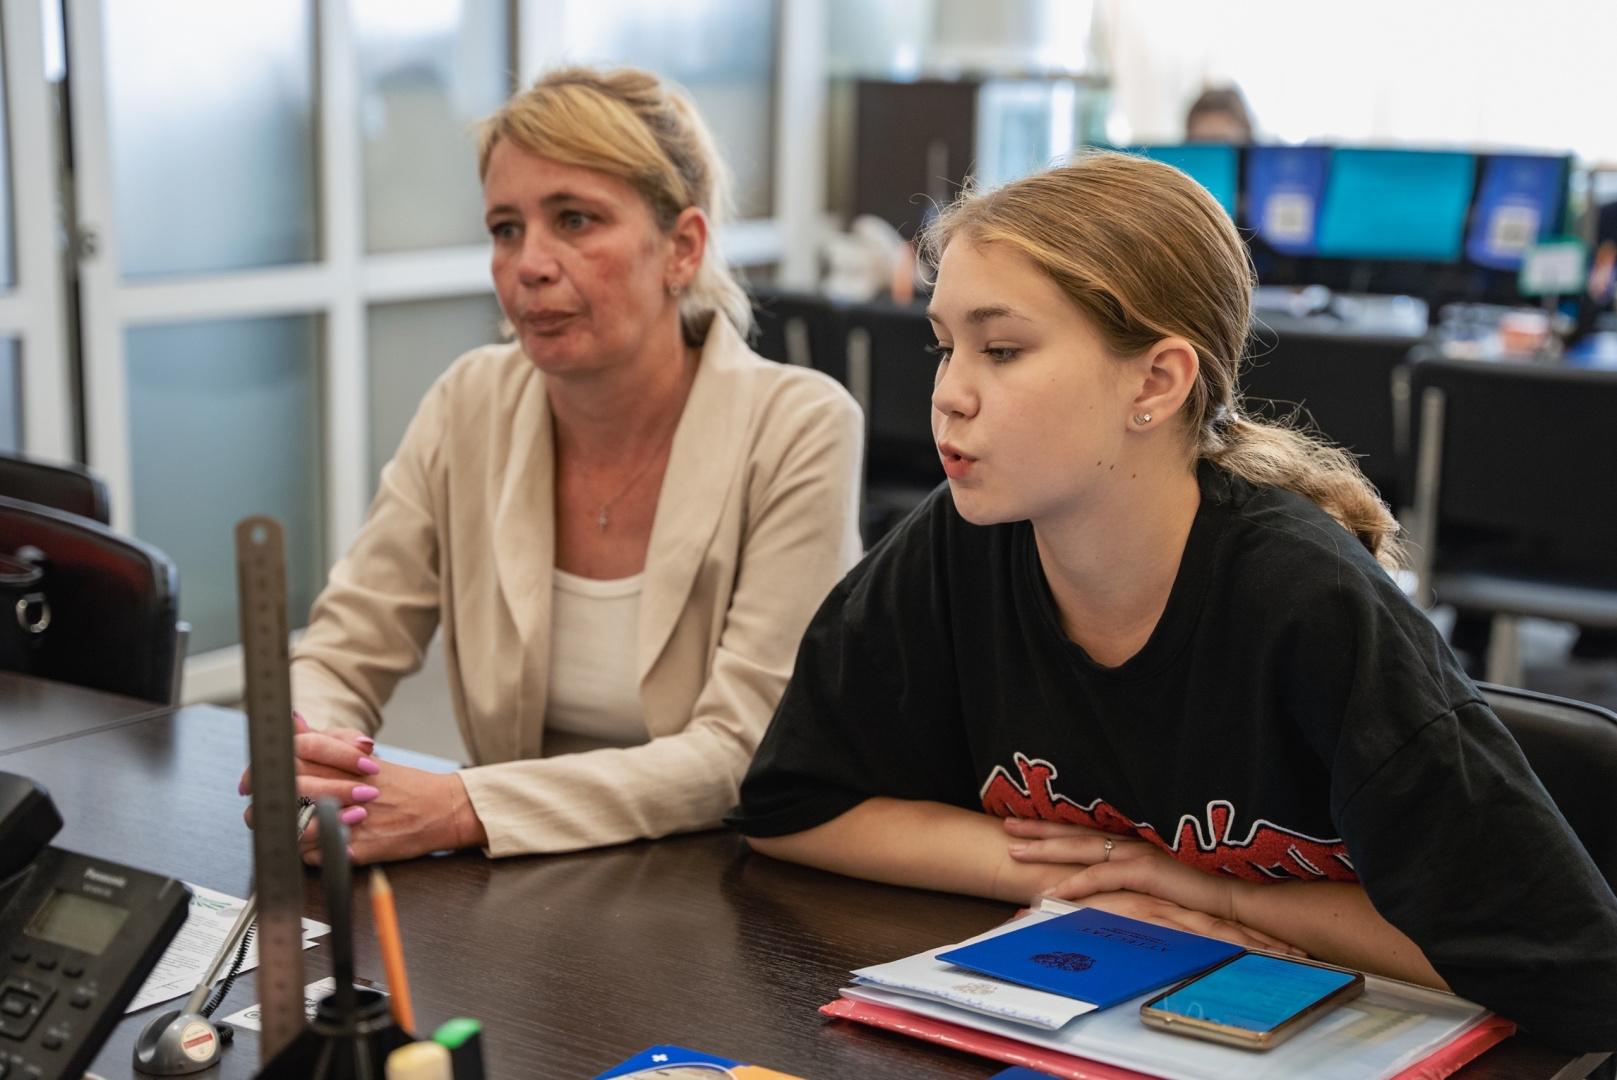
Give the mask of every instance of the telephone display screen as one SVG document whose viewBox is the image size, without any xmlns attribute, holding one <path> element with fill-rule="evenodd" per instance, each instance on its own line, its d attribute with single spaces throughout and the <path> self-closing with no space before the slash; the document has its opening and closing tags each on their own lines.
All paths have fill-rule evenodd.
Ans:
<svg viewBox="0 0 1617 1080">
<path fill-rule="evenodd" d="M 1269 1031 L 1354 980 L 1353 974 L 1251 953 L 1247 953 L 1151 1004 L 1161 1011 L 1250 1031 Z"/>
<path fill-rule="evenodd" d="M 128 909 L 90 899 L 75 893 L 55 891 L 41 906 L 24 932 L 30 936 L 81 951 L 91 955 L 99 955 L 112 940 L 128 917 Z"/>
</svg>

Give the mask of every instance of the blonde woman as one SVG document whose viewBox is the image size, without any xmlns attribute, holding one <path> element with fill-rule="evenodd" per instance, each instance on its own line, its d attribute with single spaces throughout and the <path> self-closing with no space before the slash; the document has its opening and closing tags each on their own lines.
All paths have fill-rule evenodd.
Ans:
<svg viewBox="0 0 1617 1080">
<path fill-rule="evenodd" d="M 1394 558 L 1394 522 L 1345 453 L 1243 415 L 1234 388 L 1248 328 L 1251 270 L 1238 234 L 1215 200 L 1180 172 L 1138 157 L 1099 155 L 956 202 L 932 234 L 941 262 L 929 311 L 941 351 L 932 422 L 949 483 L 837 587 L 810 625 L 789 686 L 745 782 L 734 822 L 761 852 L 856 876 L 1025 903 L 1044 893 L 1252 946 L 1287 950 L 1462 993 L 1579 1052 L 1617 1048 L 1617 899 L 1435 630 L 1377 563 Z"/>
<path fill-rule="evenodd" d="M 680 94 L 645 71 L 556 70 L 484 122 L 479 149 L 496 291 L 516 340 L 462 356 L 428 393 L 383 477 L 367 523 L 320 595 L 292 661 L 301 793 L 342 799 L 357 861 L 396 859 L 476 844 L 494 856 L 571 850 L 718 826 L 786 682 L 803 628 L 829 589 L 855 562 L 863 419 L 849 395 L 820 373 L 768 363 L 746 347 L 750 305 L 717 251 L 715 232 L 726 197 L 723 170 L 700 118 Z M 384 705 L 399 679 L 417 669 L 434 631 L 441 628 L 457 722 L 474 766 L 442 777 L 369 757 Z"/>
</svg>

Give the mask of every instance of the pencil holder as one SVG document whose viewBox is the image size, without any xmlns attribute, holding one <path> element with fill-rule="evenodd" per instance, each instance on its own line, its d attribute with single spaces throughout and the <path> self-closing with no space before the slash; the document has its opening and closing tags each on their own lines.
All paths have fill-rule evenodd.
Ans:
<svg viewBox="0 0 1617 1080">
<path fill-rule="evenodd" d="M 385 1080 L 385 1060 L 391 1051 L 414 1040 L 412 1035 L 399 1027 L 392 1018 L 386 996 L 376 991 L 355 988 L 352 952 L 351 869 L 347 855 L 347 830 L 338 817 L 339 805 L 330 798 L 320 800 L 318 809 L 323 879 L 333 955 L 335 991 L 319 1001 L 314 1018 L 301 1034 L 259 1072 L 257 1080 Z"/>
</svg>

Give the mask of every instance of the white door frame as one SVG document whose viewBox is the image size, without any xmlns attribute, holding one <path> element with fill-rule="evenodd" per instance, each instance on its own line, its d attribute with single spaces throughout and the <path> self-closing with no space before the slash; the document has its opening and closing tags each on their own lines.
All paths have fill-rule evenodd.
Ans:
<svg viewBox="0 0 1617 1080">
<path fill-rule="evenodd" d="M 62 464 L 74 461 L 76 443 L 71 369 L 67 355 L 65 285 L 59 247 L 56 122 L 50 87 L 45 78 L 41 0 L 0 0 L 0 18 L 4 49 L 5 86 L 12 206 L 0 209 L 12 215 L 16 285 L 0 295 L 0 335 L 19 340 L 23 451 L 33 457 Z"/>
</svg>

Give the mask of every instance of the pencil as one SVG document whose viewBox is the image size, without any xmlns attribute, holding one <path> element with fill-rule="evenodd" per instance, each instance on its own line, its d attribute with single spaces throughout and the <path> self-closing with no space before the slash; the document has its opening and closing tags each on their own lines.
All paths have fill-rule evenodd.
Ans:
<svg viewBox="0 0 1617 1080">
<path fill-rule="evenodd" d="M 413 1033 L 415 1026 L 392 889 L 381 869 L 377 867 L 371 871 L 371 897 L 374 921 L 390 995 L 390 1008 L 395 1021 L 406 1033 Z"/>
</svg>

